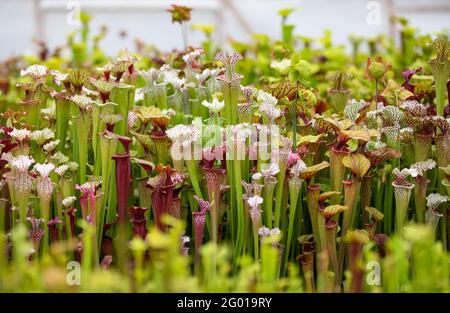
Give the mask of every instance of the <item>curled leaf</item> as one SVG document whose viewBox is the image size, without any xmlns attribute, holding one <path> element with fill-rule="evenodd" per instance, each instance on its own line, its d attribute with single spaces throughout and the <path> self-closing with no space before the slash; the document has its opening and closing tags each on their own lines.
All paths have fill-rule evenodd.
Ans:
<svg viewBox="0 0 450 313">
<path fill-rule="evenodd" d="M 381 221 L 384 217 L 384 214 L 377 209 L 376 208 L 367 206 L 365 209 L 372 217 L 374 219 L 377 221 Z"/>
<path fill-rule="evenodd" d="M 366 156 L 370 159 L 372 167 L 376 166 L 381 163 L 388 159 L 397 158 L 401 156 L 401 152 L 389 147 L 384 147 L 370 151 L 366 151 Z"/>
<path fill-rule="evenodd" d="M 319 198 L 319 202 L 323 202 L 328 199 L 336 195 L 336 196 L 341 194 L 341 192 L 337 191 L 328 191 L 326 192 L 325 192 L 321 194 L 320 194 Z"/>
<path fill-rule="evenodd" d="M 314 178 L 315 174 L 321 170 L 326 168 L 329 167 L 329 163 L 325 161 L 324 161 L 320 163 L 306 168 L 300 173 L 300 178 L 306 180 L 310 180 L 313 176 Z"/>
<path fill-rule="evenodd" d="M 354 175 L 361 178 L 362 177 L 367 173 L 370 168 L 371 164 L 371 162 L 364 155 L 360 153 L 355 153 L 357 154 L 350 154 L 343 157 L 342 162 L 343 165 L 351 170 Z"/>
<path fill-rule="evenodd" d="M 320 135 L 311 135 L 301 136 L 297 142 L 297 146 L 306 144 L 311 143 L 316 143 L 321 137 L 322 139 L 323 134 L 318 134 Z"/>
<path fill-rule="evenodd" d="M 340 133 L 343 134 L 345 136 L 350 138 L 351 139 L 359 140 L 364 141 L 366 142 L 370 140 L 372 134 L 373 136 L 374 134 L 375 133 L 362 130 L 344 130 Z"/>
<path fill-rule="evenodd" d="M 342 212 L 347 210 L 347 206 L 337 204 L 335 205 L 331 205 L 326 207 L 321 213 L 326 219 L 329 219 L 338 214 Z"/>
<path fill-rule="evenodd" d="M 367 231 L 366 230 L 362 230 L 358 229 L 353 231 L 348 231 L 345 237 L 345 241 L 348 243 L 352 243 L 365 244 L 369 242 L 369 236 Z"/>
</svg>

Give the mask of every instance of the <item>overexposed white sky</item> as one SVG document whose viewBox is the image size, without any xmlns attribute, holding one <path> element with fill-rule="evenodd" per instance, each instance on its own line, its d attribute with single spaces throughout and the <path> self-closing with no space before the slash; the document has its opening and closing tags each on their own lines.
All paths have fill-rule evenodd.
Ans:
<svg viewBox="0 0 450 313">
<path fill-rule="evenodd" d="M 337 43 L 347 43 L 348 35 L 353 33 L 365 36 L 370 36 L 380 33 L 388 33 L 390 29 L 389 16 L 392 12 L 410 19 L 411 24 L 424 32 L 435 32 L 445 28 L 450 29 L 450 0 L 381 0 L 377 1 L 357 0 L 172 0 L 0 0 L 0 59 L 15 54 L 32 53 L 35 47 L 31 40 L 37 36 L 44 38 L 52 47 L 65 43 L 67 33 L 73 30 L 75 26 L 67 22 L 68 15 L 78 6 L 92 15 L 92 29 L 95 34 L 102 25 L 108 26 L 109 32 L 101 47 L 114 56 L 118 50 L 126 48 L 134 49 L 133 39 L 138 37 L 163 49 L 170 49 L 182 46 L 179 24 L 171 24 L 170 15 L 165 11 L 172 3 L 186 5 L 193 7 L 192 23 L 214 24 L 217 30 L 216 39 L 223 40 L 229 37 L 241 40 L 249 40 L 248 30 L 277 37 L 280 35 L 280 19 L 277 13 L 279 9 L 287 7 L 298 8 L 287 21 L 296 25 L 296 33 L 312 37 L 319 37 L 325 28 L 333 32 L 333 40 Z M 367 20 L 369 14 L 377 14 L 371 9 L 370 2 L 380 6 L 380 25 L 370 25 Z M 193 31 L 190 35 L 190 43 L 196 45 L 202 38 L 202 34 Z M 124 29 L 128 34 L 127 38 L 120 38 L 118 34 Z"/>
</svg>

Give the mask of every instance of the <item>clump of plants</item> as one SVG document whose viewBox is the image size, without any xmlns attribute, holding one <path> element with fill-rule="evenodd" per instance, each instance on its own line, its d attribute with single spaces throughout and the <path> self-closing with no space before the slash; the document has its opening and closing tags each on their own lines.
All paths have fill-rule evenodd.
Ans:
<svg viewBox="0 0 450 313">
<path fill-rule="evenodd" d="M 450 292 L 449 267 L 450 228 L 449 218 L 450 132 L 448 39 L 444 36 L 435 39 L 406 28 L 402 30 L 402 46 L 397 48 L 383 37 L 367 40 L 352 38 L 353 53 L 333 44 L 327 31 L 319 42 L 297 35 L 288 20 L 293 10 L 282 10 L 282 41 L 256 34 L 250 43 L 232 42 L 233 51 L 218 51 L 209 28 L 196 26 L 208 36 L 201 49 L 189 46 L 188 35 L 191 8 L 171 6 L 172 21 L 181 25 L 184 49 L 165 53 L 139 42 L 135 53 L 127 49 L 108 59 L 97 45 L 106 34 L 106 29 L 91 39 L 87 15 L 80 33 L 68 36 L 72 57 L 67 59 L 57 54 L 7 60 L 0 65 L 0 287 L 2 291 L 163 292 Z M 76 283 L 67 285 L 67 264 L 79 265 L 79 272 L 69 273 Z M 362 43 L 369 44 L 369 55 L 359 51 Z"/>
</svg>

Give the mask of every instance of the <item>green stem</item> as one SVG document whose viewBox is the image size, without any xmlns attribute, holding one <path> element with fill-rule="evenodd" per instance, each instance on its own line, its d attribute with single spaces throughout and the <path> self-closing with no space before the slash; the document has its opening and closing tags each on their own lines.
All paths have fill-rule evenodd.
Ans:
<svg viewBox="0 0 450 313">
<path fill-rule="evenodd" d="M 291 115 L 292 131 L 292 135 L 293 141 L 292 150 L 295 154 L 296 151 L 297 145 L 297 138 L 296 140 L 297 132 L 297 114 L 296 101 L 293 101 L 292 100 L 291 109 Z M 296 84 L 296 88 L 298 91 L 298 81 Z M 298 92 L 296 92 L 296 100 L 297 100 L 298 96 Z"/>
<path fill-rule="evenodd" d="M 425 219 L 426 199 L 426 195 L 428 183 L 428 179 L 424 178 L 416 178 L 416 185 L 414 189 L 414 201 L 416 213 L 416 218 L 418 223 L 425 223 Z M 421 180 L 424 179 L 424 181 Z"/>
<path fill-rule="evenodd" d="M 36 152 L 34 156 L 36 161 L 36 163 L 44 163 L 45 161 L 45 155 L 43 151 L 42 146 L 37 146 Z"/>
<path fill-rule="evenodd" d="M 104 195 L 102 199 L 102 204 L 97 208 L 100 212 L 99 217 L 98 242 L 98 246 L 99 252 L 101 249 L 101 243 L 103 235 L 103 230 L 106 211 L 109 192 L 110 192 L 110 184 L 112 175 L 113 163 L 112 156 L 116 153 L 117 149 L 118 142 L 116 139 L 108 137 L 106 134 L 99 134 L 100 139 L 101 155 L 102 182 L 102 191 Z M 107 211 L 112 212 L 116 211 L 111 208 Z M 111 216 L 108 217 L 112 218 Z"/>
<path fill-rule="evenodd" d="M 334 225 L 330 226 L 331 227 L 326 226 L 326 233 L 325 231 L 326 237 L 327 249 L 329 256 L 331 260 L 331 264 L 333 271 L 335 274 L 335 283 L 337 287 L 340 284 L 338 272 L 339 270 L 339 266 L 337 253 L 336 246 L 336 240 L 337 224 Z"/>
<path fill-rule="evenodd" d="M 48 201 L 40 197 L 40 210 L 41 217 L 44 221 L 45 226 L 48 222 L 50 218 L 50 201 Z M 41 249 L 42 257 L 46 257 L 47 253 L 48 253 L 49 237 L 49 229 L 48 227 L 44 227 L 44 235 L 41 241 Z"/>
<path fill-rule="evenodd" d="M 383 206 L 383 195 L 384 187 L 381 182 L 381 178 L 377 176 L 377 180 L 375 190 L 375 208 L 382 208 Z M 378 228 L 380 228 L 380 222 L 378 225 Z"/>
<path fill-rule="evenodd" d="M 361 190 L 362 188 L 361 197 L 361 203 L 362 217 L 363 217 L 362 221 L 362 225 L 363 225 L 368 222 L 369 218 L 368 213 L 364 208 L 370 206 L 371 202 L 372 194 L 372 182 L 373 176 L 371 175 L 365 175 L 362 180 Z M 353 224 L 355 226 L 359 226 L 354 223 Z"/>
<path fill-rule="evenodd" d="M 261 282 L 266 288 L 273 285 L 275 282 L 277 277 L 278 257 L 278 251 L 271 243 L 269 238 L 262 238 L 261 251 Z"/>
<path fill-rule="evenodd" d="M 342 162 L 343 157 L 348 154 L 348 152 L 336 150 L 333 146 L 329 149 L 330 163 L 330 190 L 335 191 L 342 192 L 343 186 L 342 180 L 343 182 L 345 172 L 345 168 Z M 330 200 L 330 204 L 339 204 L 341 195 L 333 195 Z"/>
<path fill-rule="evenodd" d="M 263 193 L 264 216 L 265 216 L 265 226 L 269 228 L 272 228 L 272 220 L 273 216 L 272 212 L 273 204 L 273 196 L 275 184 L 271 182 L 269 182 L 265 184 L 265 185 Z"/>
<path fill-rule="evenodd" d="M 0 281 L 3 285 L 4 281 L 5 273 L 7 271 L 9 263 L 8 262 L 8 258 L 7 258 L 2 255 L 2 256 L 0 259 L 0 277 L 1 277 Z M 6 246 L 8 238 L 6 234 L 2 231 L 0 231 L 0 251 L 6 251 Z"/>
<path fill-rule="evenodd" d="M 162 164 L 164 165 L 168 163 L 169 157 L 169 141 L 167 135 L 162 136 L 157 134 L 151 134 L 151 137 L 155 144 L 156 148 L 156 156 L 157 164 Z"/>
<path fill-rule="evenodd" d="M 197 168 L 198 168 L 197 163 L 197 161 L 193 159 L 188 159 L 190 160 L 185 160 L 191 182 L 195 192 L 199 197 L 203 198 L 198 177 Z"/>
<path fill-rule="evenodd" d="M 117 122 L 114 128 L 114 132 L 122 136 L 126 136 L 128 131 L 127 123 L 128 119 L 128 112 L 134 103 L 135 87 L 131 85 L 119 84 L 113 88 L 110 94 L 110 101 L 117 104 L 118 113 L 122 116 L 122 120 Z M 123 148 L 121 145 L 119 148 L 119 152 L 124 152 Z"/>
<path fill-rule="evenodd" d="M 260 220 L 254 220 L 252 218 L 253 241 L 254 251 L 254 259 L 257 263 L 259 260 L 259 236 Z"/>
<path fill-rule="evenodd" d="M 0 198 L 0 235 L 6 234 L 5 233 L 5 231 L 7 223 L 6 218 L 6 212 L 8 199 Z M 0 250 L 1 251 L 3 251 L 4 250 Z"/>
<path fill-rule="evenodd" d="M 289 199 L 290 197 L 289 206 L 289 222 L 288 227 L 286 244 L 284 262 L 283 273 L 286 273 L 289 256 L 293 234 L 294 225 L 298 199 L 301 193 L 301 187 L 302 181 L 295 178 L 292 178 L 289 182 Z"/>
<path fill-rule="evenodd" d="M 401 232 L 401 231 L 407 220 L 407 214 L 409 203 L 411 193 L 413 186 L 394 186 L 395 208 L 395 212 L 396 224 L 395 228 L 397 233 Z"/>
<path fill-rule="evenodd" d="M 115 166 L 112 166 L 111 171 L 109 186 L 109 193 L 107 203 L 107 223 L 109 224 L 113 223 L 116 218 L 117 214 L 117 197 L 116 178 L 115 180 L 116 174 L 116 170 Z"/>
<path fill-rule="evenodd" d="M 375 103 L 378 103 L 378 79 L 375 79 L 375 86 L 376 92 L 375 99 Z"/>
<path fill-rule="evenodd" d="M 440 116 L 444 116 L 444 111 L 446 100 L 446 85 L 448 78 L 448 69 L 445 74 L 446 75 L 441 75 L 441 73 L 433 72 L 435 79 L 435 86 L 436 96 L 435 101 L 437 110 L 437 114 Z"/>
<path fill-rule="evenodd" d="M 284 187 L 287 162 L 287 156 L 289 155 L 285 154 L 287 155 L 281 155 L 280 157 L 279 168 L 280 170 L 277 175 L 277 184 L 275 200 L 274 224 L 274 227 L 280 228 L 281 209 L 283 200 Z"/>
<path fill-rule="evenodd" d="M 344 214 L 342 226 L 341 238 L 344 238 L 351 226 L 352 217 L 354 213 L 356 206 L 361 185 L 361 181 L 357 178 L 354 178 L 354 180 L 348 180 L 344 181 L 345 201 L 345 206 L 347 206 L 347 210 L 344 211 Z M 344 240 L 341 240 L 339 246 L 339 268 L 337 280 L 341 282 L 342 278 L 344 261 L 345 257 L 345 247 Z"/>
<path fill-rule="evenodd" d="M 307 188 L 307 203 L 311 224 L 316 245 L 316 251 L 322 251 L 319 233 L 318 222 L 317 216 L 319 213 L 318 203 L 320 192 L 320 185 L 309 185 Z"/>
<path fill-rule="evenodd" d="M 162 83 L 160 84 L 154 84 L 154 88 L 156 100 L 156 106 L 162 110 L 166 109 L 168 108 L 167 99 L 166 87 L 166 83 Z"/>
<path fill-rule="evenodd" d="M 92 249 L 93 251 L 92 241 L 93 227 L 87 221 L 83 220 L 81 220 L 81 226 L 83 230 L 83 234 L 82 239 L 83 245 L 82 268 L 82 280 L 87 280 L 90 275 L 92 268 Z"/>
<path fill-rule="evenodd" d="M 325 219 L 323 215 L 319 211 L 317 215 L 317 224 L 318 232 L 320 240 L 320 246 L 321 250 L 316 252 L 322 253 L 327 247 L 328 246 L 326 234 Z"/>
<path fill-rule="evenodd" d="M 58 146 L 58 151 L 63 152 L 65 147 L 68 125 L 69 122 L 70 100 L 63 95 L 55 97 L 56 115 L 56 139 L 60 140 L 60 144 Z"/>
<path fill-rule="evenodd" d="M 301 260 L 302 265 L 302 269 L 305 281 L 306 288 L 306 292 L 311 293 L 315 292 L 314 271 L 314 256 L 313 252 L 302 253 L 304 254 L 301 256 L 302 262 Z"/>
<path fill-rule="evenodd" d="M 441 238 L 442 245 L 445 251 L 446 250 L 447 252 L 447 231 L 448 215 L 448 211 L 446 207 L 443 212 L 443 215 L 441 219 L 440 220 Z"/>
<path fill-rule="evenodd" d="M 82 184 L 86 182 L 86 174 L 88 151 L 88 145 L 89 123 L 90 125 L 89 117 L 86 113 L 82 112 L 75 118 L 77 139 L 76 140 L 78 149 L 79 171 L 79 183 Z"/>
<path fill-rule="evenodd" d="M 26 226 L 26 218 L 29 199 L 29 195 L 19 195 L 18 199 L 19 209 L 19 220 L 21 225 Z"/>
<path fill-rule="evenodd" d="M 433 136 L 431 135 L 425 135 L 415 134 L 414 139 L 414 150 L 415 162 L 423 161 L 428 160 L 431 154 L 431 149 L 433 140 Z"/>
<path fill-rule="evenodd" d="M 223 96 L 223 98 L 225 105 L 223 112 L 224 112 L 225 125 L 234 125 L 238 123 L 238 100 L 240 91 L 239 86 L 235 87 L 231 86 L 227 86 L 224 88 L 222 88 Z"/>
<path fill-rule="evenodd" d="M 390 235 L 392 231 L 392 206 L 393 194 L 392 179 L 390 175 L 389 175 L 385 182 L 384 197 L 383 205 L 384 209 L 384 231 L 386 235 Z"/>
<path fill-rule="evenodd" d="M 93 106 L 92 123 L 92 149 L 94 157 L 94 176 L 101 176 L 102 163 L 101 156 L 102 155 L 101 150 L 102 149 L 99 138 L 100 133 L 101 133 L 105 130 L 106 126 L 105 122 L 100 119 L 101 114 L 114 114 L 118 104 L 111 102 L 96 104 Z"/>
<path fill-rule="evenodd" d="M 234 168 L 235 178 L 234 182 L 236 187 L 237 215 L 237 233 L 235 249 L 234 254 L 234 266 L 235 270 L 238 263 L 237 262 L 242 254 L 242 250 L 244 243 L 244 236 L 245 220 L 243 202 L 243 196 L 241 184 L 242 179 L 241 178 L 241 160 L 233 160 Z"/>
</svg>

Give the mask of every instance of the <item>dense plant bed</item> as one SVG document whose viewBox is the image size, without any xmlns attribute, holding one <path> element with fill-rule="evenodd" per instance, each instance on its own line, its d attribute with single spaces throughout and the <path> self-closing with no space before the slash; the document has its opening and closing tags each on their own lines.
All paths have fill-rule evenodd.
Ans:
<svg viewBox="0 0 450 313">
<path fill-rule="evenodd" d="M 201 48 L 190 47 L 184 35 L 185 50 L 165 53 L 138 41 L 136 54 L 123 50 L 117 58 L 108 59 L 98 46 L 105 33 L 90 37 L 88 17 L 83 15 L 83 28 L 68 37 L 69 58 L 59 49 L 51 53 L 42 42 L 40 56 L 7 59 L 0 67 L 1 148 L 0 251 L 0 291 L 113 291 L 136 292 L 174 291 L 241 292 L 449 292 L 450 231 L 448 197 L 450 182 L 450 110 L 448 105 L 449 43 L 446 36 L 421 35 L 401 19 L 401 42 L 398 48 L 389 37 L 351 38 L 351 54 L 342 46 L 333 45 L 328 31 L 320 41 L 295 35 L 293 26 L 287 23 L 290 10 L 282 10 L 282 40 L 276 41 L 263 35 L 255 35 L 251 43 L 231 42 L 234 52 L 221 51 L 213 41 L 210 27 L 196 25 L 207 37 Z M 171 12 L 185 34 L 190 10 L 174 6 Z"/>
</svg>

